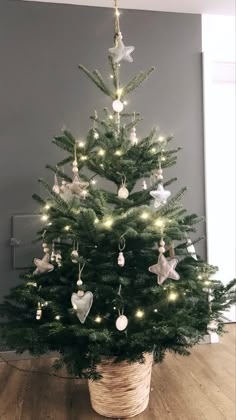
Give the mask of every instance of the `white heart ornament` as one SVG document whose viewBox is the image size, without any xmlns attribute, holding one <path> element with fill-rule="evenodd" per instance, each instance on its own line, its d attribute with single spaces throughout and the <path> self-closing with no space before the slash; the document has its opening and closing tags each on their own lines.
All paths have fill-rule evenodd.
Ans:
<svg viewBox="0 0 236 420">
<path fill-rule="evenodd" d="M 74 309 L 78 318 L 82 324 L 84 323 L 90 311 L 93 301 L 93 296 L 92 292 L 88 291 L 82 296 L 78 296 L 78 294 L 74 293 L 72 294 L 71 298 L 71 302 Z"/>
<path fill-rule="evenodd" d="M 116 323 L 116 328 L 120 331 L 121 331 L 125 330 L 128 324 L 128 320 L 126 316 L 125 315 L 121 315 L 117 318 Z"/>
</svg>

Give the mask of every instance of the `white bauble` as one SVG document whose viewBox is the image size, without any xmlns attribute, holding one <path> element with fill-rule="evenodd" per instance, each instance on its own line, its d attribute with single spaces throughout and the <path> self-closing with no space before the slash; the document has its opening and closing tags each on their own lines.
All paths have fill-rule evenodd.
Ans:
<svg viewBox="0 0 236 420">
<path fill-rule="evenodd" d="M 116 328 L 120 331 L 121 331 L 125 330 L 128 324 L 128 320 L 126 316 L 125 315 L 121 315 L 117 318 L 116 323 Z"/>
<path fill-rule="evenodd" d="M 118 197 L 122 199 L 124 199 L 128 198 L 129 194 L 129 192 L 127 188 L 126 189 L 125 185 L 122 185 L 118 191 Z"/>
<path fill-rule="evenodd" d="M 123 108 L 124 108 L 124 104 L 118 99 L 114 101 L 113 100 L 112 106 L 114 111 L 118 113 L 122 112 Z"/>
</svg>

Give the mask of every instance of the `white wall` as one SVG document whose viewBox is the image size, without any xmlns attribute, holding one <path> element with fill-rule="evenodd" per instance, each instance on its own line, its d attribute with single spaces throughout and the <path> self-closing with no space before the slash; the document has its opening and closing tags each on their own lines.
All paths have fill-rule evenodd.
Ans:
<svg viewBox="0 0 236 420">
<path fill-rule="evenodd" d="M 219 266 L 219 271 L 216 277 L 226 283 L 236 277 L 236 199 L 236 175 L 235 168 L 236 164 L 235 149 L 235 48 L 235 21 L 233 17 L 202 15 L 202 30 L 204 94 L 205 155 L 206 199 L 207 235 L 208 263 Z M 232 321 L 236 321 L 235 306 L 231 311 L 224 315 Z"/>
</svg>

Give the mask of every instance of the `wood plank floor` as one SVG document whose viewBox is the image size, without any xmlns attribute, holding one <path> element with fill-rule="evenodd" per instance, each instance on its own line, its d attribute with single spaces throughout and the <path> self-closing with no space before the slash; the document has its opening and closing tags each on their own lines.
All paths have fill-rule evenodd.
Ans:
<svg viewBox="0 0 236 420">
<path fill-rule="evenodd" d="M 134 419 L 139 420 L 236 420 L 235 405 L 235 323 L 227 326 L 229 332 L 221 339 L 220 344 L 210 345 L 199 345 L 195 347 L 190 357 L 182 357 L 169 354 L 162 364 L 154 367 L 152 378 L 152 388 L 149 407 L 145 412 Z M 64 380 L 56 378 L 33 374 L 27 374 L 19 372 L 0 362 L 0 420 L 100 420 L 104 418 L 94 413 L 90 405 L 87 385 L 85 381 Z M 42 359 L 20 360 L 13 363 L 22 368 L 48 370 L 52 359 L 40 358 Z"/>
</svg>

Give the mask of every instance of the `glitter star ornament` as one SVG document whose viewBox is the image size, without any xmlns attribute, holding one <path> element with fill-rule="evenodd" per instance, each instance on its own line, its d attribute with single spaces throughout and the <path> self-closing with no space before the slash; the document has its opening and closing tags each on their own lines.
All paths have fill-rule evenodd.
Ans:
<svg viewBox="0 0 236 420">
<path fill-rule="evenodd" d="M 42 259 L 34 258 L 34 263 L 36 267 L 35 272 L 34 270 L 33 275 L 37 275 L 53 271 L 54 267 L 55 266 L 49 263 L 50 259 L 50 256 L 47 252 Z"/>
<path fill-rule="evenodd" d="M 166 258 L 162 253 L 160 253 L 157 264 L 154 265 L 149 267 L 149 271 L 155 274 L 157 274 L 157 281 L 159 285 L 163 284 L 166 279 L 169 278 L 175 280 L 179 280 L 180 276 L 179 275 L 175 270 L 175 268 L 178 262 L 179 261 L 175 258 L 168 260 Z"/>
<path fill-rule="evenodd" d="M 159 182 L 157 189 L 155 190 L 150 191 L 150 195 L 154 198 L 154 207 L 157 208 L 162 205 L 166 204 L 168 198 L 170 197 L 171 193 L 170 191 L 164 189 L 163 185 L 160 183 Z"/>
<path fill-rule="evenodd" d="M 116 40 L 116 46 L 112 48 L 109 49 L 109 52 L 111 55 L 115 64 L 117 64 L 121 61 L 133 62 L 133 59 L 130 54 L 134 51 L 135 47 L 134 46 L 130 46 L 126 47 L 123 42 L 122 40 L 122 36 L 121 32 L 120 32 Z"/>
</svg>

